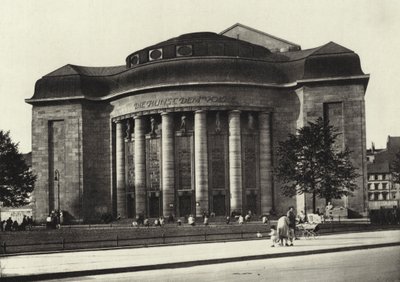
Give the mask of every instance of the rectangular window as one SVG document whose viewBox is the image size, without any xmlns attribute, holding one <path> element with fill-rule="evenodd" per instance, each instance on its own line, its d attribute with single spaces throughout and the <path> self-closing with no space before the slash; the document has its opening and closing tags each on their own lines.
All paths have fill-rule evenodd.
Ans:
<svg viewBox="0 0 400 282">
<path fill-rule="evenodd" d="M 341 102 L 334 102 L 332 103 L 324 103 L 323 107 L 324 115 L 324 119 L 325 121 L 329 121 L 329 124 L 334 127 L 339 135 L 338 136 L 335 143 L 334 147 L 340 151 L 343 150 L 344 146 L 344 130 L 343 103 Z"/>
</svg>

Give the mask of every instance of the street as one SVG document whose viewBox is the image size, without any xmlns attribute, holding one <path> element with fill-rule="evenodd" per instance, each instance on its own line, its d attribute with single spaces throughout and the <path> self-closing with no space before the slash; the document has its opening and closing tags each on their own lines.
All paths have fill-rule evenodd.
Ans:
<svg viewBox="0 0 400 282">
<path fill-rule="evenodd" d="M 174 269 L 133 272 L 129 273 L 100 275 L 85 277 L 79 277 L 79 281 L 95 280 L 98 281 L 298 281 L 400 281 L 400 246 L 376 249 L 360 250 L 346 252 L 271 259 L 238 262 Z M 57 280 L 58 281 L 77 281 L 77 278 Z"/>
<path fill-rule="evenodd" d="M 170 281 L 196 279 L 201 280 L 213 278 L 219 280 L 258 280 L 256 276 L 262 280 L 272 277 L 281 278 L 285 270 L 296 278 L 303 277 L 306 281 L 313 277 L 320 278 L 320 272 L 327 275 L 323 280 L 337 277 L 332 274 L 340 271 L 340 275 L 349 276 L 370 273 L 377 275 L 396 277 L 396 269 L 400 263 L 399 259 L 400 253 L 400 230 L 381 231 L 326 235 L 309 240 L 296 240 L 293 247 L 278 247 L 272 248 L 268 239 L 264 238 L 252 240 L 198 244 L 159 246 L 147 248 L 125 248 L 106 250 L 71 252 L 63 252 L 9 256 L 1 257 L 1 277 L 16 277 L 21 276 L 30 277 L 35 276 L 39 279 L 56 279 L 74 277 L 71 281 L 81 280 L 82 275 L 90 279 L 96 275 L 105 274 L 104 279 L 118 278 L 131 280 L 139 277 L 143 279 L 156 279 L 173 277 Z M 373 277 L 367 274 L 366 278 Z M 151 269 L 162 269 L 157 271 Z M 374 272 L 378 269 L 379 273 Z"/>
</svg>

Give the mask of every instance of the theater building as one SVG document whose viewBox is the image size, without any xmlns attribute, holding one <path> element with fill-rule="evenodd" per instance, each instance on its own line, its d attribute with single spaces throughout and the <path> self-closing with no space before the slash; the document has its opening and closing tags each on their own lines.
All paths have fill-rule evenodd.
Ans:
<svg viewBox="0 0 400 282">
<path fill-rule="evenodd" d="M 290 204 L 304 208 L 304 198 L 286 198 L 281 195 L 279 182 L 273 176 L 277 147 L 290 133 L 319 117 L 327 119 L 340 130 L 339 147 L 348 146 L 352 152 L 352 160 L 360 175 L 357 182 L 360 189 L 354 195 L 337 203 L 360 213 L 366 212 L 367 203 L 366 192 L 365 122 L 364 97 L 369 77 L 362 72 L 358 55 L 352 51 L 333 42 L 312 49 L 302 50 L 298 45 L 237 23 L 220 34 L 205 32 L 185 34 L 128 54 L 124 65 L 113 67 L 89 67 L 66 65 L 44 76 L 37 81 L 33 97 L 25 101 L 32 105 L 32 167 L 38 178 L 34 194 L 36 220 L 43 220 L 50 211 L 59 207 L 75 221 L 93 221 L 106 212 L 130 218 L 142 214 L 149 217 L 195 214 L 200 217 L 205 210 L 222 216 L 250 210 L 258 215 L 285 212 Z"/>
</svg>

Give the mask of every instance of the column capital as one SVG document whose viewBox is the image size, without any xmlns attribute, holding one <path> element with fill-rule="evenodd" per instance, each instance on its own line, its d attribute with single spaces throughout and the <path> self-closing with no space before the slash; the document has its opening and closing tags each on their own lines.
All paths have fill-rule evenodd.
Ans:
<svg viewBox="0 0 400 282">
<path fill-rule="evenodd" d="M 208 111 L 201 109 L 193 111 L 197 114 L 198 112 L 198 114 L 202 113 L 206 113 Z"/>
<path fill-rule="evenodd" d="M 164 111 L 159 114 L 162 116 L 171 115 L 172 113 L 173 112 L 168 112 Z"/>
</svg>

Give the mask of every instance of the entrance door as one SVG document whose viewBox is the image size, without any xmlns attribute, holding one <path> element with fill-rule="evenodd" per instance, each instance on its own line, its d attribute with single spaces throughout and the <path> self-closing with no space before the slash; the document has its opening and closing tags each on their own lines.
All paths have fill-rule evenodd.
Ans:
<svg viewBox="0 0 400 282">
<path fill-rule="evenodd" d="M 127 217 L 129 218 L 133 218 L 135 215 L 134 210 L 135 212 L 135 199 L 133 193 L 129 193 L 128 195 L 127 193 Z"/>
<path fill-rule="evenodd" d="M 249 194 L 251 195 L 247 195 L 246 199 L 247 207 L 246 205 L 247 210 L 244 212 L 246 213 L 251 210 L 252 214 L 256 214 L 257 212 L 257 195 L 253 194 Z"/>
<path fill-rule="evenodd" d="M 179 196 L 179 216 L 186 216 L 190 214 L 191 214 L 191 196 L 189 195 L 181 195 L 183 196 Z"/>
<path fill-rule="evenodd" d="M 213 198 L 213 212 L 214 212 L 216 216 L 222 216 L 226 214 L 225 199 L 225 195 L 214 195 Z"/>
<path fill-rule="evenodd" d="M 152 195 L 148 198 L 149 200 L 149 217 L 153 218 L 161 216 L 160 215 L 160 198 L 154 195 Z"/>
</svg>

